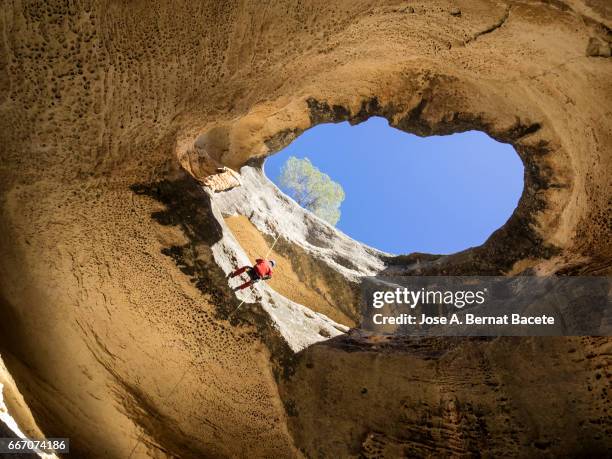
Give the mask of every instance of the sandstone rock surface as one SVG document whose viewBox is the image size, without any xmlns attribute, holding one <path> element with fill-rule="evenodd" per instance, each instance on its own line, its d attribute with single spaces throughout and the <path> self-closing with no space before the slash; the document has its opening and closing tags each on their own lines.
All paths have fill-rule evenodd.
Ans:
<svg viewBox="0 0 612 459">
<path fill-rule="evenodd" d="M 0 355 L 42 432 L 51 437 L 69 436 L 74 457 L 396 457 L 400 455 L 609 456 L 612 435 L 610 418 L 611 342 L 608 338 L 384 340 L 344 329 L 339 323 L 260 284 L 251 296 L 235 297 L 224 276 L 232 266 L 249 260 L 223 218 L 241 214 L 269 238 L 281 234 L 285 252 L 325 267 L 306 283 L 337 281 L 344 299 L 362 274 L 514 274 L 523 272 L 610 275 L 612 263 L 612 156 L 612 60 L 602 51 L 611 41 L 612 11 L 605 0 L 356 1 L 264 2 L 83 0 L 72 2 L 4 2 L 0 18 Z M 515 146 L 525 165 L 525 190 L 513 217 L 482 246 L 449 256 L 414 254 L 392 257 L 355 243 L 320 222 L 289 219 L 277 193 L 245 203 L 240 186 L 226 193 L 209 194 L 199 184 L 220 166 L 240 170 L 247 181 L 263 180 L 260 162 L 314 124 L 347 120 L 355 124 L 373 115 L 385 116 L 393 126 L 422 136 L 478 129 Z M 345 303 L 338 311 L 350 318 L 352 305 Z"/>
</svg>

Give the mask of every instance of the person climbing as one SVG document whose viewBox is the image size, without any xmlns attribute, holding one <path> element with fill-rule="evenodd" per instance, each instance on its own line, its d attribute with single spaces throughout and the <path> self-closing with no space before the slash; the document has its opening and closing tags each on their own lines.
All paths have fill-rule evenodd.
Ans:
<svg viewBox="0 0 612 459">
<path fill-rule="evenodd" d="M 246 271 L 250 278 L 248 281 L 233 289 L 235 291 L 242 290 L 261 280 L 267 280 L 271 278 L 273 273 L 273 269 L 276 265 L 274 260 L 257 259 L 254 266 L 244 266 L 227 275 L 227 277 L 232 278 L 240 275 Z"/>
</svg>

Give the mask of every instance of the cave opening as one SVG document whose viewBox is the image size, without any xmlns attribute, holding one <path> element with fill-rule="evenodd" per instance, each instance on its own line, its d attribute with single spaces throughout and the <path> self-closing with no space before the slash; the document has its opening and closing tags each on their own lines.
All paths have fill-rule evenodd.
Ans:
<svg viewBox="0 0 612 459">
<path fill-rule="evenodd" d="M 423 253 L 449 254 L 483 244 L 494 231 L 503 226 L 517 207 L 524 185 L 524 168 L 520 157 L 510 144 L 499 142 L 480 131 L 470 131 L 441 136 L 420 137 L 392 127 L 385 118 L 375 116 L 353 126 L 347 122 L 319 124 L 306 131 L 287 146 L 266 160 L 265 173 L 283 192 L 354 239 L 392 254 Z M 328 184 L 335 181 L 343 191 L 344 198 L 338 206 L 339 213 L 330 217 L 329 205 L 316 206 L 317 198 L 305 190 L 305 176 L 316 174 L 318 170 L 324 174 L 313 188 L 325 189 L 323 201 L 334 207 L 343 196 L 338 196 L 338 187 Z"/>
</svg>

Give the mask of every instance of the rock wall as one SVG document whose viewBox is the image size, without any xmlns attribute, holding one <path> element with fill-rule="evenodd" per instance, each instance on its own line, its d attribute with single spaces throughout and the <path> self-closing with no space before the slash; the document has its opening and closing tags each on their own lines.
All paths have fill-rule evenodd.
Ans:
<svg viewBox="0 0 612 459">
<path fill-rule="evenodd" d="M 514 145 L 526 165 L 525 190 L 515 214 L 483 246 L 448 257 L 415 254 L 372 262 L 372 267 L 400 273 L 553 273 L 610 274 L 612 247 L 610 184 L 611 111 L 610 8 L 605 1 L 346 1 L 328 2 L 108 1 L 99 0 L 31 2 L 5 1 L 0 17 L 0 354 L 42 431 L 50 437 L 69 436 L 75 457 L 230 457 L 369 456 L 478 454 L 488 449 L 506 455 L 610 453 L 609 414 L 610 344 L 608 339 L 508 340 L 374 343 L 354 332 L 324 341 L 318 324 L 335 329 L 327 317 L 295 316 L 291 308 L 309 312 L 280 298 L 277 316 L 266 305 L 275 293 L 261 287 L 263 297 L 229 317 L 240 303 L 224 278 L 232 260 L 245 256 L 224 225 L 218 197 L 204 192 L 198 183 L 219 166 L 238 168 L 274 152 L 316 123 L 344 120 L 359 122 L 372 115 L 385 116 L 393 126 L 421 135 L 442 134 L 477 128 Z M 350 269 L 337 260 L 328 263 L 351 282 Z"/>
</svg>

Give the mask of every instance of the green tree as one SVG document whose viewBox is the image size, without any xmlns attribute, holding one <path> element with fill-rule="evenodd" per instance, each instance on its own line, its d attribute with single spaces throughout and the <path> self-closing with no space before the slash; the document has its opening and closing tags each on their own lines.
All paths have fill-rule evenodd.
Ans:
<svg viewBox="0 0 612 459">
<path fill-rule="evenodd" d="M 332 225 L 336 225 L 340 217 L 340 206 L 346 195 L 341 185 L 333 180 L 326 174 L 322 172 L 312 164 L 308 158 L 301 159 L 291 156 L 281 168 L 280 181 L 281 185 L 298 204 Z"/>
</svg>

